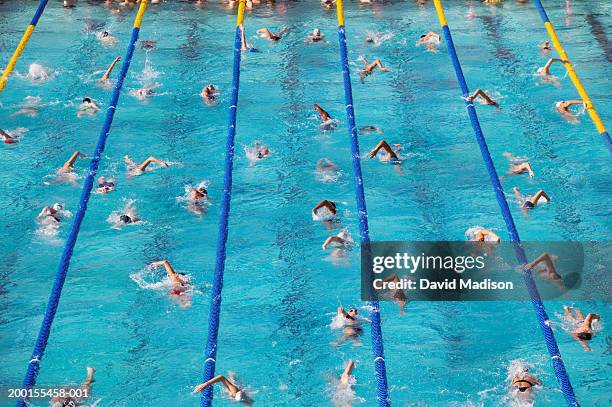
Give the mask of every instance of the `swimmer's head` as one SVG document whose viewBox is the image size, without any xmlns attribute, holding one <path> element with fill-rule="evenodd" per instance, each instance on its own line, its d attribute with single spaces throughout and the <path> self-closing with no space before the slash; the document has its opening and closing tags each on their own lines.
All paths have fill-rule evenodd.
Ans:
<svg viewBox="0 0 612 407">
<path fill-rule="evenodd" d="M 55 203 L 52 207 L 55 211 L 59 211 L 63 210 L 63 206 L 61 204 L 57 203 Z"/>
<path fill-rule="evenodd" d="M 126 216 L 125 214 L 120 216 L 120 221 L 127 224 L 128 223 L 132 223 L 132 219 L 127 215 Z"/>
<path fill-rule="evenodd" d="M 103 31 L 102 33 L 102 37 L 108 37 L 109 35 L 110 34 L 106 31 Z"/>
<path fill-rule="evenodd" d="M 313 36 L 318 37 L 322 34 L 321 33 L 320 29 L 316 28 L 315 28 L 312 33 Z"/>
<path fill-rule="evenodd" d="M 347 314 L 352 317 L 353 317 L 357 316 L 358 312 L 358 310 L 354 308 L 352 308 L 348 310 Z"/>
<path fill-rule="evenodd" d="M 92 103 L 92 102 L 91 98 L 87 97 L 86 97 L 82 99 L 83 103 Z"/>
<path fill-rule="evenodd" d="M 207 194 L 207 190 L 206 188 L 202 186 L 195 189 L 195 191 L 199 194 L 203 196 L 206 196 Z"/>
</svg>

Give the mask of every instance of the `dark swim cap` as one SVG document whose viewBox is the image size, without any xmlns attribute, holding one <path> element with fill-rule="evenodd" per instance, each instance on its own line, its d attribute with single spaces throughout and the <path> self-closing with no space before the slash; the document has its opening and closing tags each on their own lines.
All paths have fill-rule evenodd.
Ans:
<svg viewBox="0 0 612 407">
<path fill-rule="evenodd" d="M 125 223 L 132 223 L 132 219 L 127 215 L 126 216 L 125 214 L 120 216 L 120 220 Z"/>
<path fill-rule="evenodd" d="M 83 97 L 83 102 L 90 103 L 92 102 L 91 98 L 87 97 L 85 97 L 84 99 Z"/>
</svg>

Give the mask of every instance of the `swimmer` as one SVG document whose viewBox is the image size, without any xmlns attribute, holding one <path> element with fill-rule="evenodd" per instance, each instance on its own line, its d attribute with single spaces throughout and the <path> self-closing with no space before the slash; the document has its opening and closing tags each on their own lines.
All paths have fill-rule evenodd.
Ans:
<svg viewBox="0 0 612 407">
<path fill-rule="evenodd" d="M 540 274 L 542 278 L 549 281 L 554 283 L 562 289 L 566 289 L 561 276 L 557 271 L 553 261 L 557 259 L 557 256 L 552 256 L 546 252 L 531 262 L 525 265 L 525 269 L 536 269 Z"/>
<path fill-rule="evenodd" d="M 325 42 L 324 35 L 322 33 L 319 28 L 315 28 L 308 36 L 305 41 L 306 45 L 307 44 L 318 42 Z"/>
<path fill-rule="evenodd" d="M 56 170 L 57 177 L 56 178 L 56 182 L 68 182 L 76 186 L 76 175 L 73 167 L 75 162 L 78 158 L 82 158 L 86 156 L 79 151 L 75 151 L 67 161 L 61 167 Z"/>
<path fill-rule="evenodd" d="M 427 49 L 429 51 L 435 51 L 440 43 L 440 37 L 437 33 L 433 32 L 429 32 L 426 34 L 421 35 L 418 41 L 417 40 L 417 45 L 424 45 Z"/>
<path fill-rule="evenodd" d="M 135 200 L 131 199 L 127 201 L 127 202 L 124 208 L 120 211 L 121 215 L 115 212 L 110 215 L 108 219 L 109 222 L 113 223 L 112 228 L 120 230 L 123 226 L 131 224 L 135 224 L 141 222 L 141 219 L 137 216 L 137 212 L 134 206 Z"/>
<path fill-rule="evenodd" d="M 229 398 L 234 401 L 239 402 L 247 406 L 252 406 L 253 401 L 246 392 L 245 388 L 236 385 L 237 381 L 234 372 L 228 372 L 229 379 L 222 375 L 218 375 L 210 380 L 194 387 L 193 393 L 197 393 L 201 392 L 208 387 L 216 383 L 220 382 L 224 385 L 224 389 Z"/>
<path fill-rule="evenodd" d="M 34 84 L 38 84 L 46 82 L 50 77 L 51 70 L 37 63 L 31 63 L 28 69 L 28 73 L 26 76 L 27 79 Z"/>
<path fill-rule="evenodd" d="M 317 161 L 316 168 L 316 178 L 320 181 L 326 182 L 330 181 L 334 181 L 338 179 L 339 175 L 338 170 L 337 172 L 337 167 L 330 159 L 326 158 L 322 158 Z"/>
<path fill-rule="evenodd" d="M 54 396 L 50 402 L 52 407 L 66 407 L 83 406 L 87 405 L 87 401 L 91 399 L 91 385 L 95 382 L 94 375 L 95 369 L 92 367 L 86 367 L 87 375 L 85 379 L 81 384 L 80 388 L 82 391 L 84 397 L 75 397 L 75 398 L 68 396 L 63 397 L 59 396 Z"/>
<path fill-rule="evenodd" d="M 146 51 L 150 51 L 156 49 L 156 42 L 152 40 L 142 40 L 140 41 L 141 49 L 142 49 Z"/>
<path fill-rule="evenodd" d="M 128 171 L 128 176 L 130 177 L 135 176 L 142 175 L 150 164 L 155 163 L 160 165 L 163 167 L 168 167 L 168 163 L 160 160 L 152 156 L 148 158 L 140 164 L 134 163 L 127 155 L 124 157 L 124 161 L 127 167 Z"/>
<path fill-rule="evenodd" d="M 393 37 L 393 33 L 389 32 L 385 33 L 379 32 L 372 32 L 368 31 L 367 33 L 366 31 L 366 38 L 364 41 L 365 44 L 372 44 L 376 46 L 380 45 L 385 41 Z"/>
<path fill-rule="evenodd" d="M 577 115 L 570 111 L 569 108 L 574 105 L 580 105 L 586 108 L 586 103 L 582 100 L 570 100 L 568 101 L 562 101 L 556 102 L 555 106 L 557 111 L 568 121 L 573 123 L 577 123 L 578 119 Z"/>
<path fill-rule="evenodd" d="M 485 228 L 477 228 L 473 236 L 468 240 L 478 242 L 492 242 L 499 243 L 501 240 L 499 236 L 490 230 Z"/>
<path fill-rule="evenodd" d="M 244 26 L 245 25 L 241 24 L 238 26 L 241 32 L 241 51 L 256 51 L 254 47 L 253 47 L 247 43 L 245 31 Z"/>
<path fill-rule="evenodd" d="M 101 42 L 103 46 L 107 47 L 111 47 L 116 45 L 117 41 L 117 39 L 106 31 L 97 34 L 97 39 Z"/>
<path fill-rule="evenodd" d="M 513 375 L 510 388 L 513 393 L 517 391 L 521 393 L 521 397 L 527 397 L 531 398 L 534 386 L 541 386 L 541 381 L 534 375 L 530 373 L 527 367 L 523 367 L 521 371 Z"/>
<path fill-rule="evenodd" d="M 572 335 L 583 347 L 587 351 L 591 351 L 591 349 L 587 342 L 592 339 L 593 335 L 592 323 L 595 321 L 600 320 L 600 315 L 593 313 L 589 313 L 585 319 L 584 316 L 580 309 L 567 306 L 564 306 L 565 316 L 571 321 L 579 325 Z"/>
<path fill-rule="evenodd" d="M 552 48 L 549 41 L 547 40 L 546 40 L 538 46 L 544 52 L 548 53 L 552 51 Z"/>
<path fill-rule="evenodd" d="M 319 114 L 320 120 L 320 125 L 323 130 L 331 130 L 335 127 L 336 123 L 334 119 L 329 115 L 329 113 L 322 108 L 316 103 L 315 104 L 314 102 L 313 107 Z"/>
<path fill-rule="evenodd" d="M 84 97 L 77 113 L 77 117 L 81 117 L 85 115 L 92 116 L 97 113 L 100 109 L 100 107 L 88 97 Z"/>
<path fill-rule="evenodd" d="M 115 190 L 115 182 L 114 178 L 112 178 L 106 179 L 106 178 L 102 176 L 98 178 L 98 185 L 96 189 L 97 194 L 98 193 L 103 194 L 111 192 Z"/>
<path fill-rule="evenodd" d="M 13 114 L 13 116 L 24 115 L 28 116 L 33 117 L 37 116 L 39 107 L 40 107 L 41 98 L 37 96 L 27 96 L 23 99 L 26 100 L 20 106 L 23 108 Z"/>
<path fill-rule="evenodd" d="M 547 61 L 547 63 L 542 67 L 538 68 L 537 73 L 543 77 L 547 77 L 551 76 L 550 68 L 554 62 L 567 63 L 565 62 L 568 62 L 558 58 L 552 58 Z"/>
<path fill-rule="evenodd" d="M 499 104 L 483 91 L 482 89 L 478 88 L 477 90 L 472 93 L 472 94 L 467 96 L 465 99 L 469 102 L 473 102 L 476 98 L 480 96 L 486 105 L 490 105 L 494 106 L 499 107 Z"/>
<path fill-rule="evenodd" d="M 370 64 L 365 57 L 361 56 L 357 59 L 360 60 L 364 63 L 364 69 L 360 73 L 360 79 L 363 84 L 365 78 L 373 73 L 374 69 L 378 67 L 380 71 L 385 72 L 390 72 L 390 69 L 384 67 L 379 59 L 377 59 Z"/>
<path fill-rule="evenodd" d="M 178 301 L 179 305 L 184 308 L 191 306 L 191 300 L 188 294 L 192 287 L 189 276 L 183 273 L 178 273 L 175 271 L 167 260 L 155 261 L 148 266 L 151 268 L 156 268 L 163 265 L 168 277 L 172 284 L 172 289 L 168 292 L 174 299 Z"/>
<path fill-rule="evenodd" d="M 1 129 L 0 130 L 0 136 L 5 144 L 13 144 L 17 142 L 18 142 L 18 138 Z"/>
<path fill-rule="evenodd" d="M 72 8 L 76 7 L 77 0 L 64 0 L 63 3 L 63 7 L 66 8 Z"/>
<path fill-rule="evenodd" d="M 404 290 L 400 289 L 391 290 L 391 295 L 389 296 L 392 301 L 398 305 L 400 314 L 406 313 L 405 307 L 407 302 L 407 297 L 405 294 Z M 400 282 L 400 279 L 396 273 L 394 273 L 382 281 L 386 282 L 393 282 L 397 283 Z"/>
<path fill-rule="evenodd" d="M 201 182 L 193 188 L 191 185 L 185 186 L 186 195 L 182 199 L 186 200 L 188 204 L 187 209 L 191 212 L 199 216 L 203 215 L 205 211 L 204 203 L 205 205 L 208 200 L 208 192 L 206 186 L 206 182 Z"/>
<path fill-rule="evenodd" d="M 56 203 L 51 206 L 45 206 L 37 216 L 36 218 L 41 224 L 44 227 L 50 226 L 53 227 L 59 226 L 60 223 L 63 217 L 66 216 L 67 211 L 64 211 L 63 205 Z"/>
<path fill-rule="evenodd" d="M 354 244 L 354 242 L 350 234 L 347 229 L 342 229 L 339 233 L 333 236 L 329 236 L 322 245 L 322 248 L 325 252 L 330 246 L 334 245 L 333 246 L 332 256 L 337 257 L 345 257 L 348 252 Z"/>
<path fill-rule="evenodd" d="M 334 4 L 335 0 L 321 0 L 321 5 L 326 9 L 330 9 L 334 7 Z"/>
<path fill-rule="evenodd" d="M 103 85 L 109 85 L 109 78 L 115 66 L 121 59 L 121 57 L 116 57 L 113 61 L 109 66 L 101 78 L 100 77 L 99 83 Z"/>
<path fill-rule="evenodd" d="M 335 218 L 337 213 L 337 206 L 335 202 L 327 200 L 321 200 L 312 210 L 312 214 L 313 220 L 325 220 L 323 221 L 331 220 Z"/>
<path fill-rule="evenodd" d="M 378 134 L 382 134 L 383 133 L 382 129 L 378 126 L 372 125 L 365 125 L 367 126 L 362 126 L 359 130 L 360 133 L 365 134 L 370 134 L 374 132 Z"/>
<path fill-rule="evenodd" d="M 347 340 L 352 339 L 355 345 L 358 344 L 358 338 L 362 335 L 363 331 L 360 319 L 358 315 L 358 311 L 356 308 L 352 308 L 347 311 L 340 305 L 337 311 L 338 316 L 343 317 L 343 335 L 339 341 L 342 342 Z"/>
<path fill-rule="evenodd" d="M 150 87 L 145 86 L 145 87 L 137 89 L 130 91 L 130 94 L 135 97 L 141 101 L 144 101 L 155 94 L 155 91 Z"/>
<path fill-rule="evenodd" d="M 215 104 L 217 101 L 217 97 L 219 94 L 213 84 L 210 84 L 203 88 L 200 95 L 204 100 L 206 104 L 211 105 Z"/>
<path fill-rule="evenodd" d="M 264 27 L 257 30 L 257 32 L 261 37 L 269 40 L 275 42 L 279 41 L 286 32 L 288 31 L 286 27 L 283 27 L 278 33 L 274 33 L 269 30 L 269 29 Z"/>
<path fill-rule="evenodd" d="M 542 198 L 546 200 L 546 202 L 550 202 L 550 198 L 545 191 L 541 190 L 537 191 L 535 195 L 527 196 L 523 195 L 520 190 L 516 187 L 512 188 L 519 201 L 521 210 L 527 215 L 528 210 L 535 208 L 538 204 L 540 199 Z"/>
<path fill-rule="evenodd" d="M 401 161 L 398 155 L 401 148 L 401 144 L 394 144 L 393 149 L 385 140 L 381 140 L 377 145 L 368 155 L 370 159 L 375 157 L 381 149 L 385 151 L 385 155 L 380 158 L 380 161 L 398 165 Z"/>
<path fill-rule="evenodd" d="M 251 147 L 247 146 L 244 147 L 245 153 L 249 161 L 249 166 L 253 166 L 256 162 L 265 158 L 269 156 L 271 153 L 270 149 L 265 145 L 261 144 L 259 141 L 255 141 Z"/>
</svg>

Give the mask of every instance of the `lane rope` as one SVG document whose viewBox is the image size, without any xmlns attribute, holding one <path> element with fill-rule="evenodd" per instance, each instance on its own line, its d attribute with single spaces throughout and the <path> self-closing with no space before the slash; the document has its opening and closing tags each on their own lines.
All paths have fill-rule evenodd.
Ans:
<svg viewBox="0 0 612 407">
<path fill-rule="evenodd" d="M 220 319 L 222 293 L 228 235 L 228 229 L 232 187 L 232 181 L 233 161 L 235 145 L 236 123 L 239 89 L 241 53 L 241 27 L 244 21 L 244 16 L 246 5 L 246 0 L 240 0 L 237 14 L 234 47 L 233 72 L 228 126 L 224 167 L 224 183 L 222 199 L 220 207 L 220 216 L 216 256 L 216 262 L 212 285 L 207 342 L 205 352 L 204 372 L 203 381 L 207 382 L 215 376 L 216 356 L 218 345 L 218 334 Z M 211 407 L 213 400 L 213 386 L 209 386 L 202 392 L 200 403 L 201 407 Z"/>
<path fill-rule="evenodd" d="M 348 131 L 351 143 L 353 175 L 358 213 L 361 246 L 365 249 L 362 255 L 366 256 L 366 264 L 372 264 L 368 261 L 370 240 L 365 196 L 363 184 L 360 153 L 357 128 L 356 128 L 349 66 L 347 50 L 343 4 L 342 0 L 336 0 L 338 31 L 341 60 L 341 66 L 343 77 Z M 369 301 L 368 304 L 371 308 L 371 336 L 373 359 L 377 389 L 378 406 L 383 407 L 390 407 L 384 350 L 379 301 Z"/>
</svg>

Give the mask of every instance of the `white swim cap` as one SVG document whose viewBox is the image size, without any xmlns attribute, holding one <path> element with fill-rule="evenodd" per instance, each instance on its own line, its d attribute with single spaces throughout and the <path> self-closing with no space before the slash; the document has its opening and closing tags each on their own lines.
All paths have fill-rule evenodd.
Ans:
<svg viewBox="0 0 612 407">
<path fill-rule="evenodd" d="M 52 208 L 57 211 L 59 211 L 63 210 L 63 206 L 61 204 L 57 203 L 56 203 L 54 204 L 53 204 Z"/>
</svg>

